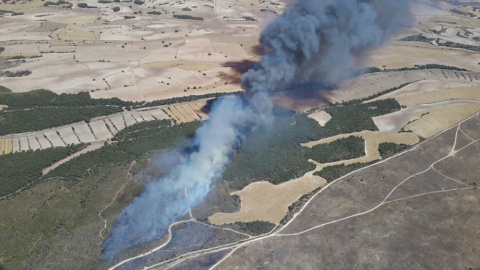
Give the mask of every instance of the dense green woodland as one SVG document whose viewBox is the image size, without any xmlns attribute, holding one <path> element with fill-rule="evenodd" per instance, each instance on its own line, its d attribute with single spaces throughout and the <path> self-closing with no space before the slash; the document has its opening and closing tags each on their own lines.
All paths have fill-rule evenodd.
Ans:
<svg viewBox="0 0 480 270">
<path fill-rule="evenodd" d="M 324 178 L 329 183 L 349 173 L 369 165 L 374 163 L 376 162 L 372 162 L 370 163 L 358 163 L 347 165 L 336 165 L 327 167 L 320 171 L 313 174 Z"/>
<path fill-rule="evenodd" d="M 278 115 L 272 124 L 249 135 L 245 143 L 239 150 L 234 160 L 228 165 L 224 174 L 224 179 L 230 182 L 230 187 L 234 189 L 241 189 L 252 182 L 267 181 L 277 184 L 299 177 L 315 168 L 313 164 L 308 162 L 309 158 L 327 162 L 337 161 L 344 157 L 348 159 L 364 156 L 364 142 L 353 137 L 335 142 L 333 146 L 325 145 L 320 145 L 311 150 L 301 146 L 300 144 L 341 134 L 370 130 L 374 131 L 378 130 L 373 121 L 372 117 L 397 111 L 401 109 L 400 103 L 392 99 L 387 99 L 366 104 L 356 103 L 345 105 L 335 105 L 325 110 L 332 115 L 332 119 L 323 128 L 314 120 L 303 114 L 291 115 Z M 331 169 L 326 168 L 328 174 L 327 177 L 342 175 L 351 167 L 343 168 L 338 166 Z"/>
<path fill-rule="evenodd" d="M 54 163 L 80 150 L 86 146 L 84 145 L 78 145 L 74 146 L 51 148 L 39 151 L 32 151 L 15 153 L 7 155 L 0 156 L 0 197 L 4 196 L 13 192 L 30 183 L 34 182 L 42 176 L 42 170 Z"/>
<path fill-rule="evenodd" d="M 379 152 L 383 159 L 385 159 L 394 155 L 400 152 L 407 150 L 410 146 L 405 144 L 385 143 L 381 143 L 378 148 Z"/>
<path fill-rule="evenodd" d="M 328 163 L 358 158 L 365 155 L 365 143 L 363 138 L 355 136 L 350 136 L 350 137 L 337 140 L 327 144 L 323 144 L 315 146 L 311 149 L 307 150 L 307 156 L 312 159 L 320 163 Z"/>
<path fill-rule="evenodd" d="M 236 222 L 232 224 L 227 225 L 226 227 L 249 234 L 249 235 L 256 236 L 270 232 L 276 226 L 273 223 L 265 221 L 255 221 L 251 222 Z"/>
</svg>

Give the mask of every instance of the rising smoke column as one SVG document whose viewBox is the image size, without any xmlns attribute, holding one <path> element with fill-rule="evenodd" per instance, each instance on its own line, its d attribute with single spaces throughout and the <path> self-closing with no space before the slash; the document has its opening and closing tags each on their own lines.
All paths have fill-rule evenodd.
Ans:
<svg viewBox="0 0 480 270">
<path fill-rule="evenodd" d="M 220 99 L 214 103 L 210 117 L 197 132 L 191 143 L 195 151 L 183 157 L 179 164 L 173 168 L 171 173 L 164 178 L 149 182 L 143 194 L 137 198 L 119 214 L 108 239 L 104 242 L 102 259 L 111 261 L 121 251 L 159 238 L 165 234 L 170 224 L 188 215 L 188 207 L 183 189 L 188 188 L 190 206 L 194 207 L 203 201 L 215 182 L 220 179 L 234 148 L 253 130 L 262 124 L 263 120 L 271 111 L 273 106 L 268 93 L 275 90 L 279 84 L 285 85 L 294 82 L 320 82 L 332 84 L 352 75 L 352 66 L 365 60 L 369 51 L 385 43 L 393 33 L 401 27 L 408 25 L 410 17 L 410 4 L 408 0 L 299 0 L 291 3 L 284 14 L 273 20 L 263 31 L 260 41 L 266 51 L 259 63 L 242 77 L 242 85 L 246 92 L 244 97 L 229 97 Z"/>
</svg>

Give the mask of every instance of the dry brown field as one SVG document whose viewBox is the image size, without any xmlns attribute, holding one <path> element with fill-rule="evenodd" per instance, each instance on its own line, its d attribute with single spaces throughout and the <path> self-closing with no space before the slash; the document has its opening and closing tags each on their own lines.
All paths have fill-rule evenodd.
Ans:
<svg viewBox="0 0 480 270">
<path fill-rule="evenodd" d="M 217 213 L 208 218 L 210 222 L 217 225 L 234 223 L 238 221 L 243 222 L 250 222 L 259 220 L 271 222 L 277 224 L 284 218 L 288 211 L 288 207 L 303 195 L 325 185 L 326 181 L 318 176 L 314 176 L 312 171 L 302 177 L 277 185 L 266 182 L 256 182 L 249 185 L 242 190 L 231 194 L 240 196 L 241 202 L 241 208 L 239 212 L 233 213 Z"/>
</svg>

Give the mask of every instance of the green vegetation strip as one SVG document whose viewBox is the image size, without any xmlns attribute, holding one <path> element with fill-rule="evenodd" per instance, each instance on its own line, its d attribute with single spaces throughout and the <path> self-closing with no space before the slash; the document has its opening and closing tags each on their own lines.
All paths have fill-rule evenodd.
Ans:
<svg viewBox="0 0 480 270">
<path fill-rule="evenodd" d="M 189 15 L 173 15 L 174 18 L 188 20 L 195 20 L 202 21 L 205 20 L 201 17 L 198 17 Z"/>
<path fill-rule="evenodd" d="M 324 178 L 329 183 L 349 173 L 364 167 L 372 164 L 376 162 L 372 162 L 370 163 L 357 163 L 349 165 L 336 165 L 327 167 L 320 171 L 313 174 Z"/>
<path fill-rule="evenodd" d="M 36 90 L 23 93 L 0 93 L 0 104 L 4 105 L 8 105 L 10 109 L 22 109 L 44 107 L 57 107 L 61 106 L 70 107 L 76 107 L 100 105 L 119 106 L 132 106 L 134 102 L 126 102 L 117 98 L 105 99 L 92 99 L 87 91 L 76 94 L 57 94 L 48 90 L 40 90 Z"/>
<path fill-rule="evenodd" d="M 275 224 L 265 221 L 255 221 L 251 222 L 236 222 L 232 224 L 225 225 L 225 227 L 248 234 L 254 236 L 256 236 L 270 232 L 275 226 Z"/>
<path fill-rule="evenodd" d="M 8 93 L 13 92 L 8 88 L 0 85 L 0 93 Z M 1 103 L 0 103 L 1 105 L 5 105 Z"/>
</svg>

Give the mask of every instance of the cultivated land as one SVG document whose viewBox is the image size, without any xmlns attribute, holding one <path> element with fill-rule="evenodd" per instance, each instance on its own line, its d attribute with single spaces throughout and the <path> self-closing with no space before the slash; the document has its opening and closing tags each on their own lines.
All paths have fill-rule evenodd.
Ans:
<svg viewBox="0 0 480 270">
<path fill-rule="evenodd" d="M 11 10 L 19 14 L 0 14 L 0 72 L 31 71 L 23 77 L 0 77 L 0 121 L 23 120 L 29 128 L 0 135 L 0 232 L 0 269 L 278 269 L 357 268 L 474 269 L 479 266 L 478 197 L 477 193 L 480 143 L 480 67 L 478 60 L 480 33 L 480 10 L 478 4 L 452 5 L 445 3 L 434 5 L 417 4 L 414 9 L 416 20 L 412 28 L 402 30 L 388 45 L 373 52 L 367 65 L 379 68 L 379 72 L 361 75 L 324 90 L 315 88 L 307 93 L 281 91 L 273 94 L 274 104 L 303 114 L 282 115 L 284 124 L 294 130 L 285 131 L 284 136 L 302 137 L 302 141 L 294 145 L 283 142 L 274 134 L 259 147 L 285 147 L 290 153 L 268 149 L 259 164 L 275 164 L 271 168 L 249 167 L 253 173 L 252 178 L 218 180 L 203 204 L 192 210 L 192 214 L 173 224 L 162 238 L 122 253 L 113 264 L 100 261 L 101 246 L 119 212 L 144 190 L 142 177 L 156 161 L 159 150 L 182 150 L 202 121 L 208 120 L 208 111 L 215 94 L 241 91 L 239 78 L 246 67 L 259 59 L 258 39 L 262 26 L 285 8 L 285 2 L 246 0 L 169 2 L 165 1 L 116 2 L 87 0 L 52 4 L 38 0 L 14 2 L 7 0 L 0 4 L 0 10 Z M 317 147 L 323 147 L 353 136 L 362 137 L 361 149 L 334 150 L 330 157 L 346 156 L 354 158 L 322 163 L 306 157 Z M 94 111 L 94 107 L 102 113 L 78 120 L 38 127 L 22 118 L 39 112 L 49 117 L 74 112 Z M 69 103 L 66 96 L 17 99 L 18 104 L 1 95 L 8 92 L 21 93 L 43 88 L 59 94 L 87 92 L 98 104 L 78 98 Z M 250 158 L 239 145 L 238 155 L 227 168 L 242 168 Z M 367 104 L 379 100 L 388 101 L 379 108 Z M 78 3 L 85 3 L 93 8 L 80 8 Z M 395 112 L 379 116 L 378 111 Z"/>
</svg>

